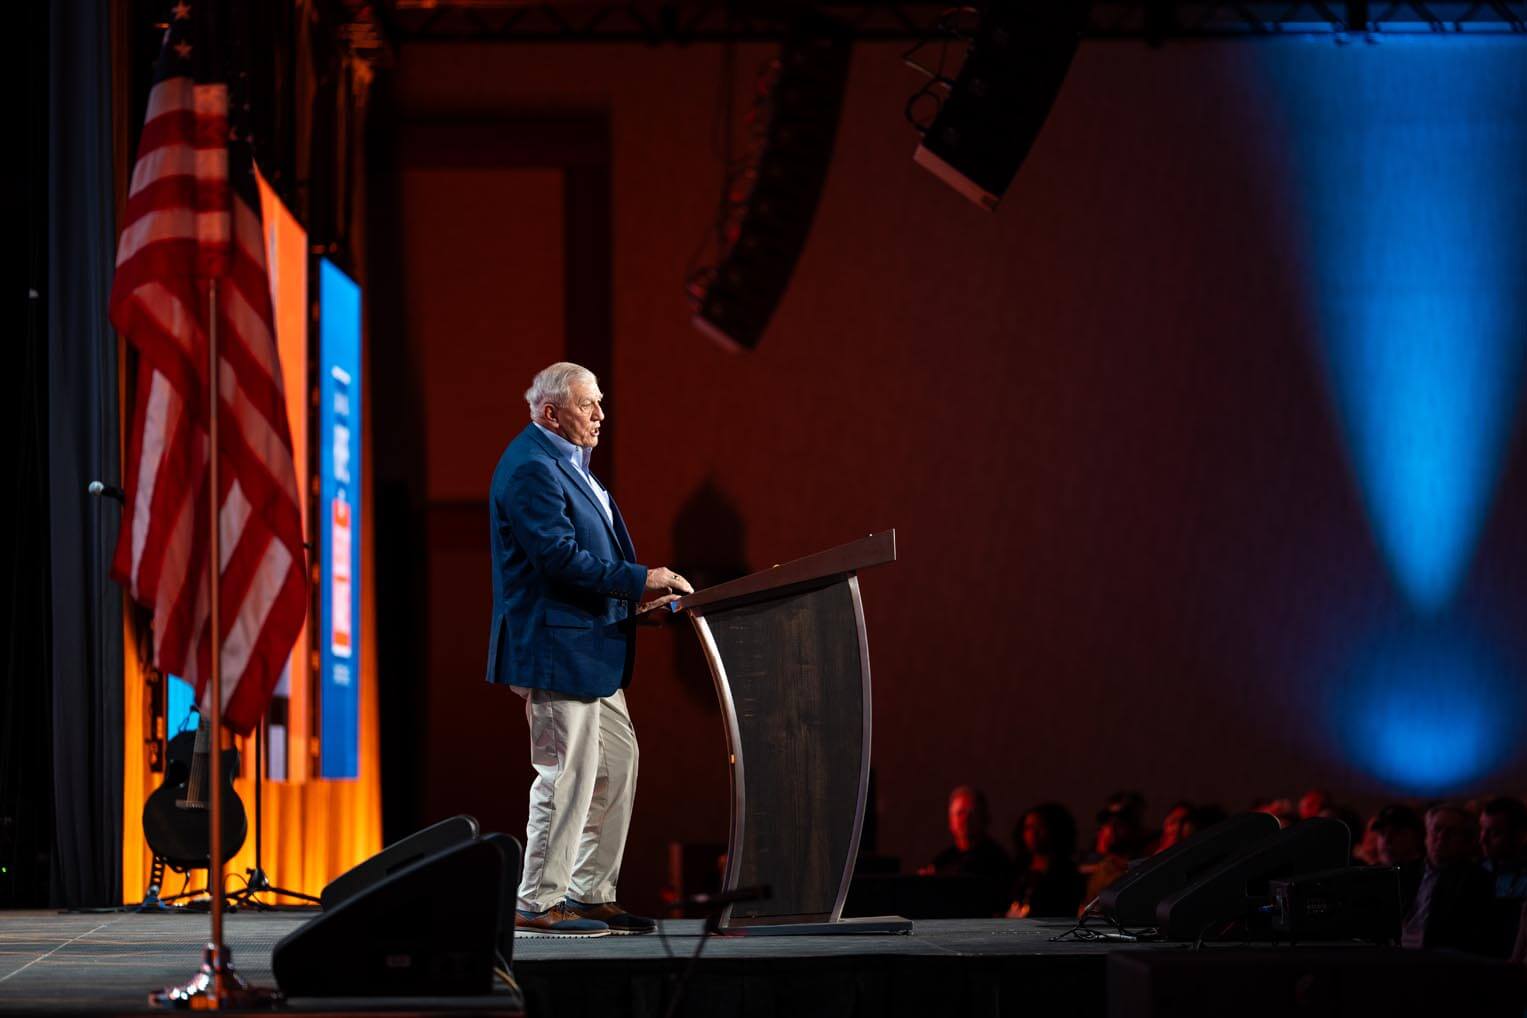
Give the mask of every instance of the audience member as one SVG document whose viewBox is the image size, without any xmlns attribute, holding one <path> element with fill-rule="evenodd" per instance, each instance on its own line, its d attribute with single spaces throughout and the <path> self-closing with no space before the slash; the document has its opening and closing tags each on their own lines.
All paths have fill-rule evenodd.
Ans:
<svg viewBox="0 0 1527 1018">
<path fill-rule="evenodd" d="M 1146 840 L 1143 828 L 1144 798 L 1138 792 L 1119 792 L 1112 795 L 1098 817 L 1098 828 L 1092 855 L 1082 870 L 1087 876 L 1085 900 L 1089 902 L 1105 888 L 1125 874 L 1131 860 L 1142 855 Z"/>
<path fill-rule="evenodd" d="M 1251 806 L 1251 812 L 1264 812 L 1276 817 L 1281 828 L 1287 828 L 1297 821 L 1299 817 L 1291 800 L 1287 798 L 1263 798 L 1254 800 Z"/>
<path fill-rule="evenodd" d="M 1180 830 L 1180 838 L 1184 840 L 1226 820 L 1228 815 L 1224 808 L 1216 804 L 1204 804 L 1196 806 L 1182 822 Z"/>
<path fill-rule="evenodd" d="M 1527 899 L 1527 805 L 1517 798 L 1501 797 L 1486 802 L 1480 814 L 1480 846 L 1484 868 L 1493 881 L 1495 897 L 1499 899 Z"/>
<path fill-rule="evenodd" d="M 1413 903 L 1424 872 L 1425 850 L 1425 825 L 1420 815 L 1413 809 L 1402 804 L 1390 804 L 1379 811 L 1371 824 L 1376 833 L 1377 863 L 1381 866 L 1398 868 L 1402 911 L 1408 910 Z"/>
<path fill-rule="evenodd" d="M 1047 802 L 1034 807 L 1025 814 L 1015 835 L 1019 867 L 1007 915 L 1011 918 L 1075 917 L 1082 901 L 1086 883 L 1075 862 L 1077 831 L 1075 819 L 1066 807 L 1056 802 Z"/>
<path fill-rule="evenodd" d="M 990 813 L 985 794 L 972 786 L 962 785 L 951 791 L 948 806 L 948 826 L 953 842 L 918 872 L 925 875 L 980 877 L 990 884 L 991 915 L 1001 915 L 1007 906 L 1007 893 L 1011 884 L 1013 871 L 1012 863 L 1004 849 L 989 835 Z"/>
<path fill-rule="evenodd" d="M 1425 818 L 1425 868 L 1414 900 L 1402 923 L 1401 944 L 1408 948 L 1447 948 L 1483 954 L 1499 953 L 1492 911 L 1492 881 L 1474 860 L 1479 836 L 1474 815 L 1458 805 L 1438 805 L 1427 811 Z"/>
<path fill-rule="evenodd" d="M 1527 904 L 1527 804 L 1513 797 L 1499 797 L 1486 802 L 1480 812 L 1480 848 L 1483 858 L 1482 867 L 1492 883 L 1494 899 L 1493 910 L 1499 946 L 1509 950 L 1521 937 L 1520 925 L 1523 909 Z"/>
<path fill-rule="evenodd" d="M 1328 791 L 1321 788 L 1311 788 L 1304 793 L 1298 804 L 1298 820 L 1305 820 L 1313 817 L 1325 815 L 1325 811 L 1332 807 L 1333 803 Z"/>
<path fill-rule="evenodd" d="M 1362 834 L 1360 840 L 1355 841 L 1352 854 L 1354 865 L 1375 866 L 1381 865 L 1378 846 L 1379 835 L 1376 825 L 1378 818 L 1378 813 L 1368 818 L 1366 823 L 1362 825 Z"/>
<path fill-rule="evenodd" d="M 1161 832 L 1152 850 L 1152 854 L 1164 851 L 1184 840 L 1183 827 L 1194 810 L 1193 804 L 1184 800 L 1175 803 L 1169 807 L 1163 819 Z"/>
</svg>

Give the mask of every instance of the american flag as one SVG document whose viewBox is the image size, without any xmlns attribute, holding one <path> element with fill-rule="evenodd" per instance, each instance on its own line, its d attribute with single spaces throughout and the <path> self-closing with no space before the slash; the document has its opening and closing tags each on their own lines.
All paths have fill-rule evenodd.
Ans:
<svg viewBox="0 0 1527 1018">
<path fill-rule="evenodd" d="M 179 0 L 171 10 L 130 186 L 110 302 L 110 320 L 139 353 L 135 415 L 129 439 L 125 511 L 112 573 L 154 615 L 154 664 L 191 682 L 205 708 L 210 662 L 208 558 L 208 294 L 216 279 L 219 360 L 222 689 L 225 722 L 237 733 L 248 733 L 262 716 L 306 615 L 307 593 L 297 482 L 276 344 L 252 154 L 237 99 L 230 108 L 227 0 Z"/>
</svg>

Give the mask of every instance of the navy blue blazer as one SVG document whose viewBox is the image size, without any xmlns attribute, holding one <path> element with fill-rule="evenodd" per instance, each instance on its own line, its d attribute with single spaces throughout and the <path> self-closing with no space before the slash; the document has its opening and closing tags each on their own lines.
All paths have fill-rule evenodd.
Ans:
<svg viewBox="0 0 1527 1018">
<path fill-rule="evenodd" d="M 634 631 L 627 620 L 645 588 L 647 569 L 636 562 L 634 547 L 612 496 L 613 525 L 590 488 L 546 436 L 531 423 L 508 445 L 494 472 L 489 499 L 494 607 L 487 667 L 488 682 L 549 690 L 587 698 L 609 696 L 629 682 L 634 661 Z"/>
</svg>

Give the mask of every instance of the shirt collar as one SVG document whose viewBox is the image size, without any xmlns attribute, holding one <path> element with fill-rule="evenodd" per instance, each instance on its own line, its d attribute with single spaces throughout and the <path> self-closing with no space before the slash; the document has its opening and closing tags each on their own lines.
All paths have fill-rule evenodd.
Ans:
<svg viewBox="0 0 1527 1018">
<path fill-rule="evenodd" d="M 553 444 L 563 456 L 569 459 L 583 472 L 588 470 L 592 450 L 584 447 L 578 446 L 536 422 L 532 422 Z"/>
</svg>

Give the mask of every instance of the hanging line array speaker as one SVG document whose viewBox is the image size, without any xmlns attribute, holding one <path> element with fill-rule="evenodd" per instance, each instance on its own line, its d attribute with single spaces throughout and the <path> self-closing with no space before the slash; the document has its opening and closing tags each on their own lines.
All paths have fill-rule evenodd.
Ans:
<svg viewBox="0 0 1527 1018">
<path fill-rule="evenodd" d="M 820 15 L 808 14 L 795 20 L 782 45 L 776 77 L 769 94 L 767 127 L 748 191 L 740 209 L 725 226 L 726 246 L 715 269 L 691 291 L 696 305 L 694 324 L 732 350 L 756 348 L 788 285 L 805 244 L 830 165 L 852 51 L 851 35 L 844 25 Z"/>
<path fill-rule="evenodd" d="M 1034 143 L 1057 97 L 1087 25 L 1091 4 L 1082 0 L 1047 0 L 1041 2 L 983 4 L 979 25 L 956 80 L 914 155 L 914 161 L 987 210 L 994 210 Z"/>
</svg>

